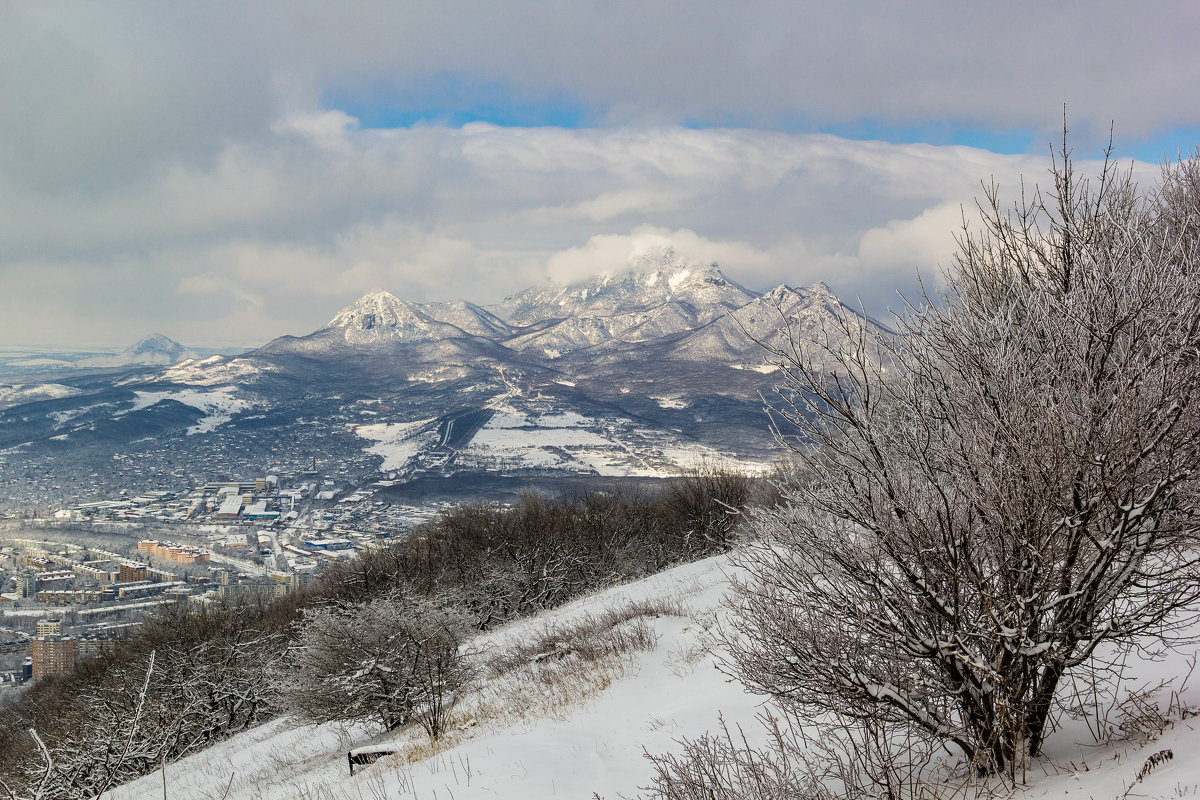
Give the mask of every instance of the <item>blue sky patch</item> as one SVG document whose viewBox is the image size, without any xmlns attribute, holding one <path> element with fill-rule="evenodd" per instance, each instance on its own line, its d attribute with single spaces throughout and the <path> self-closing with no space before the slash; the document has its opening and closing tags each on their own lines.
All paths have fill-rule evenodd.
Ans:
<svg viewBox="0 0 1200 800">
<path fill-rule="evenodd" d="M 522 98 L 502 83 L 471 83 L 452 75 L 438 75 L 401 92 L 388 88 L 328 92 L 322 99 L 325 107 L 339 109 L 357 118 L 362 128 L 371 129 L 405 128 L 420 124 L 434 124 L 457 127 L 473 122 L 486 122 L 503 127 L 545 127 L 580 128 L 596 122 L 583 105 L 564 97 L 540 98 Z"/>
</svg>

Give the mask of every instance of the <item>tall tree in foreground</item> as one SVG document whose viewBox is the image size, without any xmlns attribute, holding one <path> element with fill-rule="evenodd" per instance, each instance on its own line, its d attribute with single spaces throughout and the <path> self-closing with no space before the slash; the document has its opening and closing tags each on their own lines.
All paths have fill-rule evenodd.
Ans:
<svg viewBox="0 0 1200 800">
<path fill-rule="evenodd" d="M 987 194 L 976 230 L 965 228 L 942 292 L 910 307 L 894 339 L 867 342 L 860 331 L 836 376 L 813 369 L 815 344 L 800 342 L 772 353 L 785 376 L 777 412 L 802 435 L 788 441 L 807 469 L 779 507 L 758 517 L 759 538 L 742 556 L 748 576 L 737 585 L 740 610 L 730 634 L 735 672 L 748 684 L 794 707 L 896 725 L 896 730 L 958 745 L 980 772 L 1008 770 L 1041 748 L 1060 683 L 1103 645 L 1126 646 L 1144 637 L 1168 637 L 1181 612 L 1200 597 L 1197 496 L 1200 465 L 1200 267 L 1197 160 L 1167 166 L 1161 184 L 1147 196 L 1108 161 L 1095 181 L 1078 180 L 1065 145 L 1053 168 L 1053 189 L 1005 209 L 994 186 Z"/>
</svg>

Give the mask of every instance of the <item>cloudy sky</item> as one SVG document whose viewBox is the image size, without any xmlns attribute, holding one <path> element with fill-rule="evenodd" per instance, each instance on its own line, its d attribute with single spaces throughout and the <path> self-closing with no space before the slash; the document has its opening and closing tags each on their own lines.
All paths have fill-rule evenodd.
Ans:
<svg viewBox="0 0 1200 800">
<path fill-rule="evenodd" d="M 1050 143 L 1060 137 L 1065 102 L 1077 158 L 1098 156 L 1112 126 L 1116 155 L 1154 175 L 1156 162 L 1199 145 L 1200 4 L 1179 2 L 895 2 L 580 0 L 157 2 L 14 2 L 0 3 L 0 345 L 125 345 L 154 330 L 195 346 L 252 344 L 318 327 L 354 298 L 376 287 L 418 301 L 463 298 L 485 305 L 525 286 L 623 268 L 640 254 L 668 244 L 689 259 L 718 262 L 730 277 L 753 289 L 823 280 L 878 314 L 949 258 L 961 212 L 992 176 L 1014 196 L 1019 180 L 1045 182 Z"/>
</svg>

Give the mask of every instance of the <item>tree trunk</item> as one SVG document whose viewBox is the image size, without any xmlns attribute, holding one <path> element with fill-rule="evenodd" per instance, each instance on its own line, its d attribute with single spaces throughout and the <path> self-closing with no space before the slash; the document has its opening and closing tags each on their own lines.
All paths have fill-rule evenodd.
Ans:
<svg viewBox="0 0 1200 800">
<path fill-rule="evenodd" d="M 1046 667 L 1038 684 L 1031 702 L 1026 711 L 1024 723 L 1024 733 L 1028 746 L 1028 753 L 1033 756 L 1038 755 L 1045 736 L 1045 727 L 1048 720 L 1053 698 L 1064 671 L 1062 661 L 1056 661 Z"/>
</svg>

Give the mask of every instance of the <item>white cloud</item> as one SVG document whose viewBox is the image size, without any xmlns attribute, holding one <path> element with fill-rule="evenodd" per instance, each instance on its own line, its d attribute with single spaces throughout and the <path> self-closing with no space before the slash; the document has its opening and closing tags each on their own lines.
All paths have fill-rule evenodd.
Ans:
<svg viewBox="0 0 1200 800">
<path fill-rule="evenodd" d="M 0 237 L 9 247 L 0 257 L 0 278 L 32 261 L 61 277 L 54 292 L 2 293 L 0 307 L 7 341 L 55 341 L 63 334 L 51 307 L 69 304 L 76 339 L 121 331 L 121 341 L 155 329 L 196 346 L 224 337 L 262 341 L 284 332 L 304 333 L 329 319 L 337 308 L 375 286 L 415 300 L 467 299 L 485 304 L 533 283 L 620 268 L 650 248 L 669 244 L 691 260 L 719 262 L 731 278 L 756 289 L 826 280 L 837 290 L 881 309 L 912 276 L 914 266 L 930 269 L 943 260 L 958 203 L 969 203 L 983 176 L 995 175 L 1012 187 L 1018 172 L 1041 174 L 1043 160 L 1000 156 L 977 150 L 853 141 L 822 135 L 674 128 L 590 130 L 431 127 L 384 132 L 357 129 L 345 114 L 329 113 L 281 121 L 272 140 L 255 144 L 232 142 L 208 165 L 175 165 L 113 195 L 87 200 L 68 195 L 45 196 L 33 207 L 0 190 Z M 137 298 L 141 312 L 110 319 L 108 297 Z"/>
<path fill-rule="evenodd" d="M 288 114 L 274 121 L 269 128 L 275 134 L 294 134 L 305 138 L 322 147 L 335 148 L 343 148 L 347 146 L 347 133 L 359 127 L 359 120 L 340 110 L 333 110 L 321 112 Z"/>
<path fill-rule="evenodd" d="M 743 241 L 719 241 L 706 238 L 688 229 L 671 230 L 643 224 L 627 234 L 604 234 L 591 237 L 585 244 L 554 253 L 546 262 L 546 270 L 550 279 L 563 283 L 575 281 L 597 274 L 617 272 L 629 268 L 655 268 L 663 251 L 672 250 L 683 260 L 694 263 L 715 263 L 727 265 L 733 279 L 742 279 L 759 272 L 778 272 L 779 266 L 798 255 L 796 248 L 802 245 L 797 243 L 767 251 Z"/>
<path fill-rule="evenodd" d="M 1054 141 L 1065 100 L 1080 155 L 1090 155 L 1114 118 L 1118 139 L 1200 124 L 1200 107 L 1181 101 L 1178 87 L 1200 84 L 1200 51 L 1193 44 L 1200 8 L 1171 2 L 1075 4 L 826 3 L 813 0 L 690 5 L 654 0 L 631 5 L 445 0 L 294 2 L 84 3 L 0 3 L 0 342 L 129 341 L 153 329 L 197 345 L 220 338 L 257 339 L 310 329 L 359 292 L 381 285 L 418 300 L 461 296 L 484 303 L 551 275 L 610 268 L 648 241 L 666 240 L 754 288 L 826 279 L 839 291 L 884 305 L 917 264 L 930 268 L 947 254 L 938 227 L 992 175 L 1014 190 L 1016 173 L 1044 176 L 1045 158 L 1002 157 L 962 147 L 903 146 L 749 128 L 869 131 L 875 128 L 1024 129 Z M 591 129 L 420 126 L 378 131 L 357 120 L 379 107 L 406 114 L 474 105 L 513 109 L 561 106 L 582 116 Z M 691 129 L 680 124 L 695 121 L 747 127 Z"/>
<path fill-rule="evenodd" d="M 937 275 L 939 268 L 948 266 L 957 249 L 956 236 L 960 231 L 964 210 L 963 204 L 951 202 L 933 206 L 911 219 L 893 220 L 865 232 L 859 242 L 858 257 L 867 272 L 900 271 L 911 272 L 919 268 L 926 277 Z"/>
</svg>

